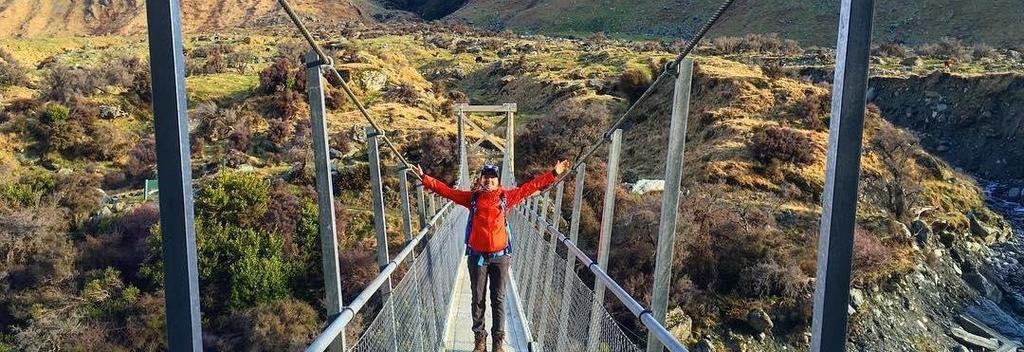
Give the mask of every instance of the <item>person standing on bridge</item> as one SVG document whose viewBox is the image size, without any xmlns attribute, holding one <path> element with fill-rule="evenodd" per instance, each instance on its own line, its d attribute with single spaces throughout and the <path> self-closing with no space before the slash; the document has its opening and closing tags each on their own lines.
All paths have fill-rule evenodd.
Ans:
<svg viewBox="0 0 1024 352">
<path fill-rule="evenodd" d="M 503 352 L 503 341 L 505 333 L 505 289 L 508 279 L 513 245 L 506 220 L 506 213 L 514 206 L 537 191 L 547 188 L 570 166 L 568 160 L 561 160 L 554 165 L 553 170 L 538 176 L 517 188 L 505 189 L 499 185 L 499 170 L 497 166 L 487 165 L 483 167 L 472 191 L 453 190 L 443 182 L 424 174 L 419 166 L 414 166 L 412 172 L 421 177 L 426 188 L 470 210 L 466 236 L 466 251 L 472 295 L 471 307 L 475 340 L 474 352 L 485 352 L 487 339 L 484 323 L 484 316 L 486 308 L 486 293 L 489 281 L 492 315 L 493 352 Z"/>
</svg>

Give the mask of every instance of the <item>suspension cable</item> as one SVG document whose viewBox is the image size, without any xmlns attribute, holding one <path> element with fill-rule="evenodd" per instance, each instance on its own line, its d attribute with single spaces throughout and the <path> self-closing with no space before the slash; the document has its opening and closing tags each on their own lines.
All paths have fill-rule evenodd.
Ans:
<svg viewBox="0 0 1024 352">
<path fill-rule="evenodd" d="M 279 3 L 305 39 L 318 56 L 322 64 L 327 67 L 327 71 L 339 84 L 349 99 L 357 108 L 362 115 L 384 142 L 385 145 L 394 153 L 405 168 L 411 169 L 413 167 L 392 142 L 358 99 L 345 80 L 333 65 L 333 61 L 316 42 L 309 31 L 296 14 L 287 0 L 278 0 Z M 417 179 L 422 180 L 420 176 L 415 173 L 412 173 Z"/>
<path fill-rule="evenodd" d="M 648 99 L 658 85 L 667 78 L 674 78 L 677 73 L 677 67 L 682 60 L 691 53 L 697 44 L 735 1 L 736 0 L 725 0 L 699 30 L 695 36 L 674 60 L 666 65 L 665 69 L 659 75 L 648 87 L 637 100 L 628 107 L 626 112 L 621 115 L 602 136 L 602 138 L 594 143 L 580 156 L 576 160 L 568 171 L 557 178 L 553 185 L 560 183 L 574 170 L 575 170 L 597 151 L 600 147 L 611 140 L 611 137 L 615 130 L 620 128 L 625 121 L 631 116 L 638 106 Z"/>
</svg>

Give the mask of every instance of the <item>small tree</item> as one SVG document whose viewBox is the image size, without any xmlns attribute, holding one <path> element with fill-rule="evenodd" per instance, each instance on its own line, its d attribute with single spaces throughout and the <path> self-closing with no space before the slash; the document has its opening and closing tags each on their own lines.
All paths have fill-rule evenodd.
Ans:
<svg viewBox="0 0 1024 352">
<path fill-rule="evenodd" d="M 880 175 L 884 206 L 900 220 L 906 220 L 909 209 L 914 201 L 914 196 L 920 193 L 920 188 L 914 180 L 913 167 L 914 154 L 918 143 L 917 138 L 906 132 L 886 124 L 875 131 L 868 143 L 868 151 L 876 155 L 882 166 L 882 171 Z"/>
</svg>

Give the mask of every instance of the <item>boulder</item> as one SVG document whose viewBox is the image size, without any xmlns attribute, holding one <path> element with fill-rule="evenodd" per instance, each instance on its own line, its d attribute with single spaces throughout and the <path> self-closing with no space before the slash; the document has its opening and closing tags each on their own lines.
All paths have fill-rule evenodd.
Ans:
<svg viewBox="0 0 1024 352">
<path fill-rule="evenodd" d="M 120 109 L 119 107 L 106 105 L 101 105 L 99 108 L 99 116 L 104 119 L 111 119 L 123 117 L 127 117 L 127 113 Z"/>
<path fill-rule="evenodd" d="M 770 333 L 774 325 L 774 324 L 770 317 L 763 309 L 756 308 L 749 311 L 746 317 L 746 323 L 752 327 L 756 331 L 760 333 Z"/>
<path fill-rule="evenodd" d="M 863 305 L 864 301 L 864 295 L 862 290 L 853 287 L 850 291 L 850 301 L 853 308 L 859 308 Z"/>
<path fill-rule="evenodd" d="M 911 239 L 914 237 L 912 232 L 910 228 L 908 228 L 906 224 L 900 223 L 897 227 L 902 240 L 903 239 Z"/>
<path fill-rule="evenodd" d="M 922 246 L 926 245 L 931 235 L 931 229 L 922 220 L 918 219 L 913 221 L 911 225 L 910 230 L 918 244 Z"/>
<path fill-rule="evenodd" d="M 979 222 L 976 217 L 973 211 L 967 212 L 967 217 L 969 221 L 969 225 L 970 231 L 973 235 L 982 239 L 986 243 L 993 243 L 996 239 L 992 232 Z"/>
<path fill-rule="evenodd" d="M 665 186 L 664 180 L 641 179 L 634 183 L 630 190 L 633 194 L 645 194 L 651 192 L 659 191 L 663 191 Z"/>
<path fill-rule="evenodd" d="M 699 341 L 693 348 L 693 351 L 698 352 L 712 352 L 716 351 L 713 344 L 709 339 L 705 337 Z"/>
<path fill-rule="evenodd" d="M 378 92 L 384 89 L 388 80 L 387 76 L 383 71 L 371 70 L 363 72 L 359 79 L 359 81 L 363 88 L 369 93 Z"/>
<path fill-rule="evenodd" d="M 1006 194 L 1008 199 L 1012 200 L 1016 200 L 1021 197 L 1022 193 L 1022 192 L 1021 188 L 1017 187 L 1013 187 L 1008 190 Z"/>
<path fill-rule="evenodd" d="M 666 325 L 669 329 L 673 336 L 680 340 L 686 340 L 691 336 L 692 330 L 692 319 L 679 308 L 675 308 L 667 312 L 665 320 Z"/>
<path fill-rule="evenodd" d="M 901 65 L 909 67 L 914 67 L 922 64 L 923 60 L 919 57 L 915 56 L 911 57 L 909 57 L 901 61 Z"/>
</svg>

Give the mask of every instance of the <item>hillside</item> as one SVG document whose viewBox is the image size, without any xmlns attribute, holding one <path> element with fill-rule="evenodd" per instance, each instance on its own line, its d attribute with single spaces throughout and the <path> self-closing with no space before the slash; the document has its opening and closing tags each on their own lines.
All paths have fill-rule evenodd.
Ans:
<svg viewBox="0 0 1024 352">
<path fill-rule="evenodd" d="M 4 80 L 0 85 L 0 259 L 0 349 L 165 350 L 162 335 L 161 252 L 155 205 L 140 196 L 143 181 L 154 177 L 145 44 L 139 35 L 91 38 L 1 39 Z M 830 85 L 812 82 L 787 68 L 749 63 L 778 53 L 734 53 L 723 58 L 712 46 L 697 51 L 684 180 L 672 291 L 670 328 L 688 346 L 730 350 L 806 350 L 816 255 L 816 233 L 823 183 Z M 302 346 L 323 326 L 308 116 L 302 70 L 295 57 L 306 49 L 293 37 L 225 32 L 217 36 L 193 36 L 185 42 L 199 262 L 206 347 L 211 350 L 290 350 Z M 517 176 L 522 179 L 589 144 L 648 84 L 671 54 L 662 44 L 599 39 L 574 40 L 481 31 L 457 25 L 354 25 L 316 33 L 332 41 L 336 65 L 405 155 L 430 173 L 451 181 L 454 155 L 452 103 L 468 100 L 475 104 L 517 103 Z M 1003 219 L 984 204 L 984 193 L 976 182 L 921 146 L 914 136 L 882 119 L 888 112 L 871 107 L 868 112 L 862 189 L 855 242 L 852 344 L 887 350 L 945 351 L 958 344 L 948 335 L 957 314 L 985 298 L 998 301 L 1002 289 L 985 269 L 991 250 L 1012 235 Z M 631 194 L 627 183 L 662 176 L 670 93 L 663 85 L 626 130 L 609 273 L 634 295 L 647 303 L 661 194 Z M 337 89 L 326 91 L 341 248 L 347 300 L 372 277 L 374 239 L 368 201 L 363 121 Z M 597 154 L 588 165 L 579 245 L 592 254 L 597 240 L 606 157 Z M 644 332 L 620 304 L 607 305 L 622 325 L 640 337 Z M 888 70 L 937 70 L 942 60 L 926 56 L 919 65 L 894 64 Z M 398 211 L 394 177 L 388 172 L 386 207 Z M 397 223 L 388 226 L 392 246 L 402 241 Z M 396 166 L 392 153 L 385 153 L 385 165 Z M 347 333 L 358 334 L 362 315 Z M 486 128 L 495 122 L 473 115 Z M 1017 302 L 1007 292 L 1003 302 Z"/>
<path fill-rule="evenodd" d="M 446 18 L 488 28 L 550 34 L 573 34 L 584 36 L 601 31 L 611 34 L 681 37 L 690 37 L 722 1 L 716 0 L 662 0 L 626 2 L 603 0 L 479 0 L 468 2 L 465 6 Z M 1024 19 L 1024 2 L 1009 0 L 966 1 L 952 0 L 933 0 L 917 1 L 881 0 L 875 2 L 875 40 L 913 44 L 933 42 L 944 36 L 955 37 L 977 43 L 981 42 L 999 46 L 1024 46 L 1024 34 L 1008 29 L 1017 27 Z M 795 39 L 806 45 L 834 46 L 839 2 L 822 0 L 806 1 L 767 0 L 763 1 L 737 1 L 711 33 L 711 36 L 729 35 L 736 36 L 751 33 L 779 33 L 783 38 Z"/>
<path fill-rule="evenodd" d="M 15 0 L 2 0 L 0 4 L 0 37 L 15 36 L 41 37 L 79 35 L 138 34 L 145 33 L 146 27 L 145 1 L 127 0 L 95 1 Z M 183 30 L 190 32 L 210 32 L 260 26 L 286 19 L 275 0 L 243 0 L 239 1 L 217 0 L 183 0 L 181 10 Z M 360 0 L 322 1 L 299 0 L 291 2 L 299 13 L 326 19 L 366 19 L 375 8 L 371 3 Z"/>
<path fill-rule="evenodd" d="M 495 30 L 510 30 L 527 33 L 587 36 L 596 32 L 632 37 L 689 38 L 719 4 L 720 0 L 657 0 L 628 3 L 604 0 L 344 0 L 323 2 L 304 0 L 293 2 L 299 12 L 325 22 L 345 20 L 382 21 L 418 19 L 463 23 Z M 1024 19 L 1024 2 L 1012 0 L 990 0 L 978 1 L 936 0 L 914 1 L 883 0 L 876 2 L 874 40 L 914 45 L 936 42 L 943 37 L 955 37 L 970 43 L 985 43 L 1000 47 L 1024 47 L 1024 34 L 1014 30 Z M 23 36 L 136 34 L 145 30 L 144 1 L 126 0 L 70 2 L 51 0 L 1 0 L 0 5 L 0 37 Z M 839 2 L 820 0 L 800 2 L 769 0 L 765 1 L 737 1 L 712 32 L 711 36 L 739 36 L 751 33 L 778 33 L 782 38 L 795 39 L 805 45 L 834 46 Z M 184 0 L 182 8 L 183 23 L 185 31 L 207 33 L 238 28 L 260 27 L 284 19 L 274 0 Z"/>
</svg>

